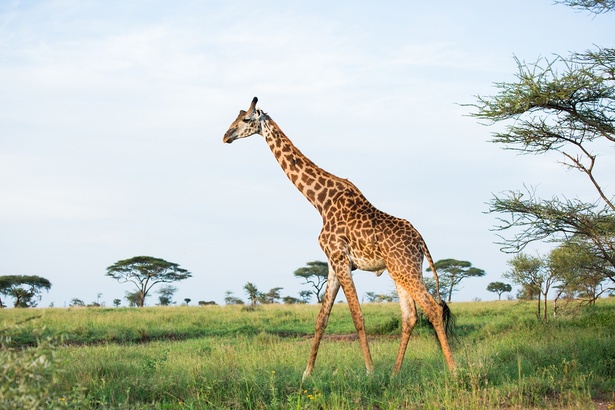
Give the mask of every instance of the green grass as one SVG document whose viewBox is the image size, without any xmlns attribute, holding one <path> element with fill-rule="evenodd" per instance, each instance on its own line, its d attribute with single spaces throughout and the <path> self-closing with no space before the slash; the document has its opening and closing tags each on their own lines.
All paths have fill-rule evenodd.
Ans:
<svg viewBox="0 0 615 410">
<path fill-rule="evenodd" d="M 365 304 L 363 309 L 376 371 L 367 376 L 358 342 L 350 337 L 328 337 L 322 342 L 314 374 L 304 382 L 300 379 L 309 354 L 317 306 L 263 306 L 253 311 L 246 311 L 237 306 L 182 307 L 130 309 L 81 308 L 77 309 L 4 309 L 0 311 L 3 345 L 12 356 L 5 358 L 10 374 L 35 372 L 37 383 L 31 390 L 46 386 L 46 406 L 77 408 L 244 409 L 354 409 L 445 408 L 449 409 L 518 408 L 593 408 L 593 399 L 615 403 L 615 298 L 544 323 L 536 321 L 533 305 L 513 302 L 455 303 L 451 306 L 457 317 L 458 338 L 452 348 L 460 370 L 454 375 L 449 374 L 432 331 L 422 320 L 410 342 L 401 374 L 390 376 L 399 341 L 399 307 L 395 304 Z M 334 306 L 327 333 L 335 335 L 354 335 L 354 328 L 346 304 Z M 49 366 L 42 370 L 20 370 L 28 361 L 19 359 L 49 355 Z M 52 382 L 43 385 L 45 377 Z"/>
</svg>

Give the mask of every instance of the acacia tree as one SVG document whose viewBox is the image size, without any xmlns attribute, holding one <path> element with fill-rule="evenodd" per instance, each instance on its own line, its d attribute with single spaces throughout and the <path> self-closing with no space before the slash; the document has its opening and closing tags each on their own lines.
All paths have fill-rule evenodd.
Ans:
<svg viewBox="0 0 615 410">
<path fill-rule="evenodd" d="M 572 238 L 551 251 L 548 262 L 550 267 L 557 275 L 561 283 L 557 286 L 558 292 L 556 297 L 556 301 L 562 295 L 571 298 L 578 298 L 591 305 L 603 294 L 609 291 L 615 290 L 614 286 L 606 286 L 606 282 L 614 284 L 606 278 L 613 274 L 612 269 L 603 259 L 597 257 L 591 251 L 584 241 L 581 241 L 577 238 Z"/>
<path fill-rule="evenodd" d="M 301 290 L 299 293 L 299 298 L 302 304 L 303 303 L 308 303 L 312 296 L 312 292 L 308 290 Z"/>
<path fill-rule="evenodd" d="M 547 296 L 551 287 L 558 279 L 557 272 L 551 269 L 548 263 L 544 258 L 531 256 L 523 253 L 519 253 L 507 262 L 511 266 L 511 270 L 502 275 L 516 284 L 521 285 L 528 294 L 538 296 L 537 309 L 537 316 L 540 320 L 541 314 L 541 304 L 544 300 L 544 306 L 543 319 L 547 321 Z"/>
<path fill-rule="evenodd" d="M 615 48 L 597 48 L 564 56 L 557 55 L 551 59 L 543 58 L 534 63 L 527 64 L 515 58 L 518 70 L 516 82 L 495 83 L 499 93 L 493 96 L 477 97 L 477 104 L 470 104 L 478 110 L 472 116 L 493 123 L 503 122 L 507 125 L 503 132 L 494 132 L 492 142 L 502 144 L 508 149 L 530 154 L 558 153 L 564 167 L 583 173 L 598 197 L 587 200 L 555 196 L 550 199 L 540 199 L 533 189 L 513 190 L 493 197 L 490 203 L 489 212 L 501 214 L 496 230 L 503 231 L 513 228 L 520 228 L 509 238 L 502 237 L 502 249 L 507 252 L 521 252 L 529 243 L 546 239 L 561 242 L 575 236 L 586 242 L 590 252 L 615 268 L 615 208 L 613 195 L 606 192 L 604 181 L 599 181 L 597 169 L 599 156 L 594 150 L 612 147 L 615 140 Z M 560 3 L 598 13 L 615 11 L 615 3 L 611 0 L 565 0 Z M 615 276 L 611 273 L 609 278 L 615 282 Z"/>
<path fill-rule="evenodd" d="M 85 305 L 84 301 L 78 298 L 74 298 L 69 302 L 69 306 L 72 307 L 84 307 Z"/>
<path fill-rule="evenodd" d="M 252 306 L 255 306 L 259 298 L 260 293 L 257 288 L 253 283 L 249 282 L 248 282 L 244 285 L 244 289 Z"/>
<path fill-rule="evenodd" d="M 125 260 L 121 260 L 108 267 L 106 275 L 111 277 L 117 280 L 121 283 L 131 282 L 137 287 L 138 299 L 130 302 L 135 302 L 136 306 L 143 307 L 145 299 L 154 285 L 161 283 L 170 283 L 179 281 L 192 277 L 191 273 L 185 269 L 180 268 L 178 264 L 161 259 L 148 256 L 139 256 Z"/>
<path fill-rule="evenodd" d="M 239 298 L 234 296 L 232 291 L 226 291 L 224 300 L 227 305 L 242 305 L 245 303 Z"/>
<path fill-rule="evenodd" d="M 274 287 L 266 293 L 261 293 L 260 291 L 258 295 L 258 299 L 261 303 L 266 304 L 270 304 L 278 302 L 281 298 L 281 296 L 280 291 L 284 288 L 280 287 Z"/>
<path fill-rule="evenodd" d="M 177 288 L 171 285 L 167 285 L 160 288 L 157 292 L 159 295 L 159 301 L 158 305 L 161 306 L 169 306 L 176 303 L 171 299 L 177 290 Z"/>
<path fill-rule="evenodd" d="M 493 292 L 498 294 L 498 300 L 501 300 L 501 295 L 504 293 L 511 292 L 513 287 L 509 284 L 501 282 L 497 281 L 499 282 L 493 282 L 489 283 L 486 289 L 490 292 Z"/>
<path fill-rule="evenodd" d="M 370 303 L 375 303 L 394 302 L 399 300 L 399 297 L 395 289 L 391 293 L 387 294 L 382 294 L 384 293 L 377 294 L 374 292 L 365 292 L 365 296 Z M 435 279 L 434 281 L 434 290 L 435 288 Z"/>
<path fill-rule="evenodd" d="M 458 290 L 458 286 L 462 280 L 471 277 L 481 277 L 486 275 L 484 270 L 473 267 L 471 263 L 467 261 L 463 261 L 452 259 L 445 259 L 435 262 L 434 266 L 440 278 L 440 287 L 445 293 L 448 302 L 451 302 L 452 293 Z M 427 271 L 431 271 L 431 268 L 427 268 Z"/>
<path fill-rule="evenodd" d="M 438 286 L 436 286 L 436 281 L 432 274 L 427 276 L 423 276 L 423 282 L 427 290 L 434 298 L 438 298 L 446 301 L 446 293 L 445 289 L 449 287 L 447 278 L 440 277 L 438 282 Z M 439 295 L 437 294 L 439 289 Z"/>
<path fill-rule="evenodd" d="M 323 290 L 327 282 L 328 276 L 328 263 L 321 261 L 313 261 L 307 263 L 305 267 L 300 268 L 294 271 L 294 275 L 304 279 L 306 284 L 311 285 L 313 289 L 312 293 L 316 296 L 318 304 L 322 302 Z"/>
<path fill-rule="evenodd" d="M 129 307 L 138 307 L 141 299 L 141 294 L 139 290 L 132 292 L 128 292 L 128 290 L 125 294 L 125 299 L 127 300 Z"/>
<path fill-rule="evenodd" d="M 42 277 L 34 275 L 8 275 L 4 276 L 0 276 L 0 293 L 14 298 L 14 307 L 32 307 L 36 306 L 41 297 L 42 290 L 48 290 L 52 287 L 50 281 Z M 0 300 L 0 308 L 4 307 L 1 298 Z"/>
<path fill-rule="evenodd" d="M 587 10 L 596 14 L 605 13 L 615 9 L 615 0 L 561 0 L 555 2 L 557 3 L 564 4 L 569 6 L 575 8 L 582 10 Z"/>
<path fill-rule="evenodd" d="M 533 301 L 539 299 L 541 295 L 540 291 L 534 287 L 528 284 L 522 284 L 520 289 L 518 291 L 516 296 L 518 300 Z M 540 305 L 538 305 L 538 311 L 540 311 Z"/>
</svg>

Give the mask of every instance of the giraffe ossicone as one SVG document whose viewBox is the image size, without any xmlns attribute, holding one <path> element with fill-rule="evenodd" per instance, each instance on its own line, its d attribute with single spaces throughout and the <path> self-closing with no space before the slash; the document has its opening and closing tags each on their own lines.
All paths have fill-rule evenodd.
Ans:
<svg viewBox="0 0 615 410">
<path fill-rule="evenodd" d="M 386 269 L 394 282 L 399 296 L 402 316 L 402 329 L 401 340 L 393 370 L 394 374 L 400 371 L 411 332 L 417 321 L 416 302 L 421 307 L 434 327 L 449 369 L 453 372 L 455 364 L 447 338 L 451 316 L 448 306 L 439 298 L 438 303 L 427 291 L 422 278 L 423 257 L 427 259 L 438 286 L 438 278 L 431 255 L 421 235 L 408 221 L 387 214 L 374 207 L 354 184 L 320 168 L 300 152 L 269 115 L 256 107 L 258 100 L 255 96 L 248 110 L 242 110 L 223 137 L 223 142 L 228 143 L 257 134 L 263 137 L 286 175 L 322 216 L 323 224 L 318 240 L 328 260 L 329 274 L 321 308 L 316 320 L 315 333 L 304 377 L 309 376 L 313 369 L 321 340 L 339 288 L 343 289 L 358 334 L 367 372 L 373 372 L 373 364 L 365 331 L 364 320 L 355 286 L 350 272 L 355 269 L 372 271 L 379 275 Z"/>
</svg>

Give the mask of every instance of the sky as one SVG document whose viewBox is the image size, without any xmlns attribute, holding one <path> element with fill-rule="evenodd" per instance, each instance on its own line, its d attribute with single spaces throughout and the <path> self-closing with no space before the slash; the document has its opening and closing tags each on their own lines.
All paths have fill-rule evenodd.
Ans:
<svg viewBox="0 0 615 410">
<path fill-rule="evenodd" d="M 451 258 L 465 260 L 486 271 L 486 277 L 464 280 L 453 301 L 492 300 L 498 296 L 485 290 L 488 282 L 501 281 L 511 255 L 500 252 L 494 227 L 497 215 L 486 213 L 492 195 L 532 185 L 543 198 L 557 194 L 597 199 L 586 178 L 561 166 L 556 155 L 520 156 L 488 141 L 504 124 L 488 126 L 469 116 L 476 97 L 497 94 L 494 83 L 514 81 L 517 67 L 514 58 L 531 63 L 540 58 L 600 47 L 614 47 L 615 14 L 593 15 L 545 0 L 494 1 L 482 0 L 432 2 L 400 1 L 235 1 L 3 0 L 0 4 L 0 275 L 39 275 L 51 280 L 52 290 L 43 293 L 39 306 L 67 306 L 73 298 L 110 305 L 135 288 L 106 276 L 106 268 L 118 261 L 145 254 L 176 263 L 193 273 L 191 278 L 176 284 L 175 302 L 213 300 L 222 305 L 227 290 L 245 300 L 244 285 L 249 281 L 263 291 L 282 286 L 281 295 L 298 296 L 299 291 L 310 288 L 292 274 L 309 261 L 326 259 L 317 242 L 322 222 L 317 212 L 286 178 L 260 135 L 225 145 L 221 139 L 240 109 L 247 109 L 253 96 L 302 152 L 322 168 L 355 183 L 375 207 L 408 220 L 422 233 L 435 260 Z M 360 299 L 368 292 L 389 293 L 395 288 L 389 276 L 357 271 L 353 275 Z M 595 172 L 607 180 L 615 174 L 614 152 L 603 151 Z M 158 295 L 153 294 L 146 303 L 155 305 Z M 544 252 L 545 244 L 527 252 Z"/>
</svg>

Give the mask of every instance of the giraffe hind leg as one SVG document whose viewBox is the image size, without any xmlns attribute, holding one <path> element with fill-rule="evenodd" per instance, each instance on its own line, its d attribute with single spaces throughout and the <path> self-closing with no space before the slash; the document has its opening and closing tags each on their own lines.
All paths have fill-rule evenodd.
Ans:
<svg viewBox="0 0 615 410">
<path fill-rule="evenodd" d="M 420 274 L 421 270 L 419 266 L 413 274 L 407 275 L 394 270 L 390 272 L 391 276 L 395 282 L 405 289 L 421 308 L 425 313 L 434 328 L 449 370 L 454 371 L 456 367 L 448 341 L 445 322 L 452 323 L 450 310 L 446 304 L 442 305 L 438 304 L 434 298 L 430 295 L 421 279 Z"/>
<path fill-rule="evenodd" d="M 402 316 L 402 329 L 400 345 L 393 370 L 393 375 L 397 374 L 401 368 L 409 340 L 409 339 L 418 319 L 415 302 L 412 299 L 409 293 L 400 285 L 396 283 L 396 287 L 399 297 Z"/>
<path fill-rule="evenodd" d="M 451 315 L 450 310 L 446 304 L 442 305 L 436 302 L 423 286 L 424 292 L 427 296 L 419 301 L 418 302 L 428 318 L 434 328 L 449 370 L 455 372 L 456 366 L 449 344 L 447 334 L 447 323 L 451 323 Z M 445 314 L 445 310 L 449 312 Z"/>
</svg>

